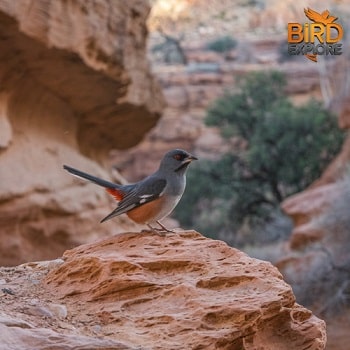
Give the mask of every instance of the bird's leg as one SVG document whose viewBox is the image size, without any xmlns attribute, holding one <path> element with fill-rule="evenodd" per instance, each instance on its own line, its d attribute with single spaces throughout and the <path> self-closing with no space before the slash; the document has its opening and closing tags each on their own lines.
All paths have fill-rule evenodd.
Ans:
<svg viewBox="0 0 350 350">
<path fill-rule="evenodd" d="M 153 233 L 158 234 L 158 235 L 161 234 L 162 230 L 160 229 L 155 228 L 153 227 L 149 224 L 147 224 L 147 225 Z"/>
<path fill-rule="evenodd" d="M 146 225 L 150 228 L 151 231 L 157 234 L 160 234 L 168 232 L 170 233 L 174 233 L 176 232 L 167 228 L 162 224 L 161 225 L 160 221 L 156 221 L 157 223 L 161 228 L 156 228 L 147 223 Z"/>
<path fill-rule="evenodd" d="M 161 222 L 157 220 L 158 221 L 156 221 L 158 225 L 162 228 L 163 231 L 168 232 L 174 233 L 176 231 L 170 230 L 164 226 Z"/>
</svg>

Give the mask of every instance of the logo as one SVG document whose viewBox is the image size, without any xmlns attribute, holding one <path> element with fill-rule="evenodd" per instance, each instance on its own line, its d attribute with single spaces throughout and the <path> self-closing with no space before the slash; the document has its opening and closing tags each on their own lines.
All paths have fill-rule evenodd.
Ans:
<svg viewBox="0 0 350 350">
<path fill-rule="evenodd" d="M 335 22 L 339 17 L 331 16 L 328 9 L 321 13 L 321 14 L 307 7 L 304 11 L 307 18 L 313 22 L 301 24 L 299 23 L 288 23 L 288 53 L 291 55 L 304 55 L 309 59 L 317 63 L 317 55 L 342 55 L 342 44 L 338 42 L 343 38 L 343 29 L 341 25 Z"/>
</svg>

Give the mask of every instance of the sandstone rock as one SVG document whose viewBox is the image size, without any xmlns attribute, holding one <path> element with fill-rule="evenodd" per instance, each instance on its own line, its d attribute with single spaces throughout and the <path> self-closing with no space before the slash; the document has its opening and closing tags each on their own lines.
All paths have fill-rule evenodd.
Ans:
<svg viewBox="0 0 350 350">
<path fill-rule="evenodd" d="M 350 105 L 348 100 L 347 98 L 344 102 L 343 107 L 341 113 L 339 117 L 339 123 L 341 128 L 345 129 L 349 129 L 350 127 Z"/>
<path fill-rule="evenodd" d="M 172 108 L 168 108 L 164 110 L 164 114 L 162 120 L 158 123 L 156 128 L 153 129 L 149 135 L 150 138 L 153 142 L 153 139 L 160 140 L 165 143 L 172 143 L 179 144 L 179 140 L 183 146 L 180 147 L 185 149 L 185 144 L 191 144 L 191 141 L 195 140 L 199 137 L 201 133 L 201 129 L 203 126 L 200 120 L 196 119 L 195 114 L 190 111 L 188 113 L 184 113 L 179 116 L 176 110 Z"/>
<path fill-rule="evenodd" d="M 211 62 L 215 63 L 224 61 L 223 60 L 223 56 L 219 53 L 212 51 L 207 50 L 202 48 L 203 49 L 189 49 L 185 50 L 185 53 L 188 61 L 194 63 L 192 62 L 205 63 Z"/>
<path fill-rule="evenodd" d="M 333 162 L 319 180 L 318 180 L 308 189 L 285 200 L 282 205 L 283 209 L 292 219 L 295 225 L 289 240 L 286 244 L 284 254 L 276 264 L 288 283 L 292 285 L 298 300 L 312 309 L 315 313 L 320 314 L 325 318 L 327 323 L 329 344 L 326 348 L 334 350 L 347 349 L 345 338 L 349 325 L 346 321 L 349 317 L 349 310 L 342 301 L 343 284 L 348 283 L 348 267 L 349 256 L 347 247 L 349 238 L 348 229 L 348 209 L 349 187 L 348 180 L 340 181 L 339 176 L 344 170 L 348 141 L 344 145 L 342 153 Z M 337 182 L 333 181 L 338 178 Z"/>
<path fill-rule="evenodd" d="M 347 349 L 349 345 L 349 336 L 348 331 L 350 327 L 350 321 L 347 313 L 342 315 L 338 315 L 334 317 L 332 321 L 327 324 L 327 329 L 329 333 L 333 335 L 327 342 L 327 350 L 336 350 Z"/>
<path fill-rule="evenodd" d="M 312 220 L 302 225 L 296 226 L 293 230 L 290 238 L 288 244 L 291 249 L 302 249 L 303 247 L 307 247 L 311 244 L 322 240 L 325 234 L 323 230 L 319 226 L 314 224 L 316 223 Z"/>
<path fill-rule="evenodd" d="M 102 339 L 98 337 L 83 333 L 66 319 L 61 312 L 56 312 L 58 307 L 62 311 L 62 303 L 50 302 L 56 298 L 51 298 L 46 294 L 41 285 L 43 279 L 49 271 L 64 262 L 59 259 L 52 261 L 29 263 L 11 268 L 0 267 L 0 274 L 6 282 L 4 283 L 8 290 L 13 290 L 11 294 L 5 293 L 2 287 L 0 291 L 1 301 L 0 324 L 0 348 L 3 350 L 40 350 L 55 349 L 59 350 L 94 349 L 134 349 L 134 348 L 120 342 L 109 339 Z"/>
<path fill-rule="evenodd" d="M 8 118 L 6 107 L 7 96 L 3 94 L 0 94 L 0 153 L 2 149 L 7 148 L 12 140 L 12 128 Z"/>
<path fill-rule="evenodd" d="M 193 231 L 179 231 L 174 234 L 159 236 L 148 232 L 122 234 L 95 244 L 85 245 L 66 252 L 64 256 L 64 263 L 51 270 L 44 279 L 42 287 L 51 298 L 58 298 L 66 305 L 73 324 L 77 325 L 82 322 L 107 338 L 137 347 L 156 349 L 258 349 L 278 350 L 289 349 L 325 349 L 325 324 L 309 311 L 297 304 L 291 289 L 283 280 L 277 269 L 269 263 L 253 259 L 221 242 L 208 239 Z"/>
<path fill-rule="evenodd" d="M 342 187 L 337 183 L 330 183 L 323 185 L 313 187 L 306 191 L 294 195 L 286 199 L 282 204 L 282 208 L 287 215 L 290 216 L 294 223 L 294 227 L 288 243 L 290 249 L 294 249 L 298 250 L 308 247 L 312 242 L 322 241 L 325 235 L 325 233 L 315 220 L 330 207 L 343 191 Z"/>
<path fill-rule="evenodd" d="M 61 304 L 57 304 L 53 303 L 53 304 L 48 305 L 48 309 L 52 311 L 54 315 L 60 319 L 64 319 L 66 318 L 68 314 L 67 313 L 67 309 L 65 305 Z"/>
<path fill-rule="evenodd" d="M 188 105 L 188 97 L 186 91 L 184 87 L 174 86 L 175 87 L 170 87 L 163 90 L 163 91 L 168 107 L 177 108 L 186 108 Z"/>
<path fill-rule="evenodd" d="M 158 80 L 163 88 L 165 88 L 173 86 L 179 86 L 177 85 L 183 86 L 188 84 L 189 76 L 187 72 L 185 70 L 184 66 L 157 66 L 153 68 L 154 71 L 157 75 Z"/>
<path fill-rule="evenodd" d="M 101 237 L 133 227 L 123 220 L 101 226 L 96 223 L 113 208 L 102 190 L 88 186 L 81 186 L 62 170 L 62 164 L 66 163 L 104 177 L 109 177 L 94 161 L 105 161 L 109 150 L 113 148 L 122 149 L 135 145 L 156 122 L 163 107 L 162 95 L 157 84 L 150 74 L 148 64 L 145 58 L 145 46 L 147 34 L 146 21 L 149 11 L 149 3 L 135 0 L 124 3 L 109 1 L 76 1 L 72 3 L 58 0 L 20 1 L 0 0 L 0 86 L 0 224 L 2 237 L 0 245 L 0 263 L 7 265 L 17 264 L 24 261 L 53 258 L 61 255 L 65 249 L 96 239 L 98 231 Z"/>
<path fill-rule="evenodd" d="M 319 186 L 315 187 L 303 192 L 291 196 L 285 200 L 282 204 L 282 209 L 291 217 L 293 221 L 295 226 L 299 226 L 309 222 L 313 218 L 320 214 L 322 211 L 326 210 L 329 205 L 338 197 L 342 190 L 337 183 L 331 183 L 323 186 Z"/>
<path fill-rule="evenodd" d="M 320 79 L 319 72 L 317 68 L 312 62 L 306 62 L 302 64 L 288 62 L 284 65 L 282 65 L 282 71 L 286 74 L 287 78 L 287 82 L 286 92 L 291 95 L 300 94 L 311 94 L 315 90 L 320 90 Z"/>
<path fill-rule="evenodd" d="M 221 87 L 219 94 L 215 94 L 216 89 L 214 88 L 203 85 L 191 85 L 187 87 L 187 91 L 190 105 L 193 108 L 199 108 L 205 111 L 207 107 L 208 108 L 213 99 L 210 99 L 209 96 L 213 96 L 213 93 L 217 97 L 222 91 Z M 203 115 L 203 120 L 206 114 L 204 112 Z"/>
<path fill-rule="evenodd" d="M 340 179 L 344 174 L 347 168 L 350 158 L 350 137 L 348 136 L 345 141 L 340 152 L 336 157 L 329 165 L 323 173 L 321 177 L 314 182 L 313 186 L 321 186 L 329 183 L 333 183 Z"/>
<path fill-rule="evenodd" d="M 218 72 L 219 73 L 213 72 L 201 72 L 199 73 L 194 73 L 190 74 L 190 83 L 194 85 L 198 85 L 217 84 L 221 84 L 222 82 L 222 74 Z"/>
<path fill-rule="evenodd" d="M 66 335 L 58 333 L 51 329 L 37 328 L 30 324 L 17 319 L 10 318 L 5 315 L 0 315 L 0 330 L 1 348 L 4 350 L 45 350 L 49 349 L 66 350 L 72 350 L 76 349 L 83 350 L 97 349 L 106 350 L 130 350 L 134 348 L 115 341 L 99 339 L 95 337 L 83 336 L 75 334 Z"/>
</svg>

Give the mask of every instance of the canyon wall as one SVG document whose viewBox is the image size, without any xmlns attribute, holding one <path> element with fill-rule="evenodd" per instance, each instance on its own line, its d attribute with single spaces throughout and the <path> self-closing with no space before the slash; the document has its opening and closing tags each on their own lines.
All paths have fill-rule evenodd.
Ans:
<svg viewBox="0 0 350 350">
<path fill-rule="evenodd" d="M 0 223 L 1 231 L 0 264 L 11 265 L 26 261 L 52 258 L 61 254 L 67 248 L 121 231 L 131 226 L 122 219 L 101 226 L 98 222 L 112 207 L 102 190 L 89 185 L 80 185 L 62 170 L 62 164 L 67 164 L 104 177 L 111 176 L 98 165 L 104 162 L 109 149 L 124 149 L 135 145 L 157 121 L 163 108 L 162 94 L 150 71 L 145 55 L 147 33 L 146 22 L 150 9 L 148 2 L 133 0 L 126 3 L 111 1 L 12 1 L 0 0 Z"/>
</svg>

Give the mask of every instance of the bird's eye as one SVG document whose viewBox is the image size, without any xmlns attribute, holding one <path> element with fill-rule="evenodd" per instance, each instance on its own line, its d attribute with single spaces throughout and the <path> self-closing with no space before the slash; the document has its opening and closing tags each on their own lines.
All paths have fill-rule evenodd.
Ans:
<svg viewBox="0 0 350 350">
<path fill-rule="evenodd" d="M 184 158 L 184 156 L 180 154 L 176 154 L 173 156 L 175 160 L 176 159 L 178 161 L 182 161 Z"/>
</svg>

